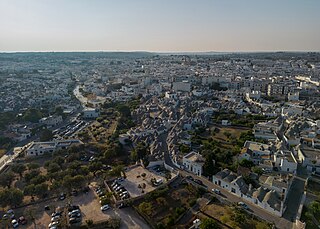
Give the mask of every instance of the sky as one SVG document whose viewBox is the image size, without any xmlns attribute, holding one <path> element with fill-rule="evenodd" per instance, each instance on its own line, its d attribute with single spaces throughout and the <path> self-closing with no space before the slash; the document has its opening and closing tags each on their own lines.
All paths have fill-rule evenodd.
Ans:
<svg viewBox="0 0 320 229">
<path fill-rule="evenodd" d="M 164 52 L 201 52 L 206 51 L 229 52 L 276 51 L 320 51 L 320 0 L 160 0 L 0 0 L 0 52 L 21 51 L 141 51 Z"/>
</svg>

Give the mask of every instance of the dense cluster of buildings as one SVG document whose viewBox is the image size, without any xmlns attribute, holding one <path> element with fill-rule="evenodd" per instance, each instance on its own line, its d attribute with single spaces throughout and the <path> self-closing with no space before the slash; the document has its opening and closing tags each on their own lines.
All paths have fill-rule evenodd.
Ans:
<svg viewBox="0 0 320 229">
<path fill-rule="evenodd" d="M 298 163 L 310 173 L 320 174 L 320 64 L 318 54 L 310 53 L 295 54 L 291 53 L 207 55 L 155 55 L 146 53 L 116 54 L 100 53 L 76 54 L 61 54 L 27 54 L 5 59 L 0 65 L 0 111 L 22 111 L 31 107 L 47 108 L 52 109 L 58 106 L 63 107 L 67 113 L 79 106 L 78 98 L 84 107 L 83 117 L 93 119 L 100 116 L 99 105 L 107 99 L 114 101 L 128 101 L 139 96 L 141 104 L 131 113 L 137 125 L 118 137 L 121 143 L 132 142 L 134 146 L 142 141 L 149 146 L 151 154 L 150 160 L 164 160 L 166 153 L 175 165 L 199 176 L 203 175 L 203 167 L 205 160 L 201 154 L 201 145 L 192 143 L 191 132 L 200 127 L 208 127 L 212 121 L 212 115 L 221 111 L 232 112 L 237 115 L 258 115 L 266 117 L 268 121 L 257 122 L 252 129 L 255 140 L 245 142 L 236 160 L 249 160 L 264 172 L 261 176 L 242 167 L 236 173 L 224 168 L 212 177 L 212 182 L 224 189 L 278 216 L 283 216 L 291 187 L 298 172 Z M 76 140 L 34 143 L 27 149 L 27 156 L 38 155 L 71 145 Z M 39 123 L 49 126 L 54 126 L 62 122 L 61 116 L 50 116 L 40 119 Z M 10 125 L 11 130 L 20 134 L 21 140 L 30 136 L 30 130 L 20 125 Z M 226 126 L 233 124 L 228 120 L 222 120 L 221 125 Z M 180 146 L 187 146 L 191 151 L 185 154 Z"/>
</svg>

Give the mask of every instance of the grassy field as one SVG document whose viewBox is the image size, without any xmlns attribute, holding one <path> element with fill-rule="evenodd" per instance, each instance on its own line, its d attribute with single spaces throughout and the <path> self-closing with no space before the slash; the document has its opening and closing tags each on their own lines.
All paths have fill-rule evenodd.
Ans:
<svg viewBox="0 0 320 229">
<path fill-rule="evenodd" d="M 215 202 L 211 204 L 206 206 L 202 211 L 216 219 L 220 220 L 223 223 L 233 228 L 238 229 L 268 229 L 272 227 L 265 222 L 263 222 L 253 218 L 243 211 L 243 210 L 232 207 Z"/>
<path fill-rule="evenodd" d="M 175 221 L 182 215 L 196 202 L 196 197 L 197 191 L 195 187 L 191 185 L 181 184 L 173 189 L 166 190 L 159 195 L 152 195 L 148 196 L 143 200 L 136 204 L 136 209 L 150 222 L 158 226 L 162 225 L 166 228 L 174 228 Z M 157 193 L 157 191 L 154 192 Z"/>
<path fill-rule="evenodd" d="M 240 137 L 241 133 L 246 132 L 252 130 L 250 129 L 237 128 L 233 127 L 212 127 L 211 130 L 212 135 L 212 139 L 219 141 L 222 141 L 227 142 L 231 139 L 237 139 Z M 227 136 L 231 135 L 230 136 L 230 137 Z"/>
</svg>

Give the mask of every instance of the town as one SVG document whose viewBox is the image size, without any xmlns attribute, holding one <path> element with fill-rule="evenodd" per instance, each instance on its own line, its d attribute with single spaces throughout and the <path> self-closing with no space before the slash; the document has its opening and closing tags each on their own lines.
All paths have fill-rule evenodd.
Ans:
<svg viewBox="0 0 320 229">
<path fill-rule="evenodd" d="M 318 228 L 320 224 L 320 54 L 313 52 L 219 53 L 210 52 L 205 53 L 93 52 L 42 52 L 36 53 L 0 53 L 0 224 L 2 228 L 186 228 L 273 228 L 286 229 Z"/>
</svg>

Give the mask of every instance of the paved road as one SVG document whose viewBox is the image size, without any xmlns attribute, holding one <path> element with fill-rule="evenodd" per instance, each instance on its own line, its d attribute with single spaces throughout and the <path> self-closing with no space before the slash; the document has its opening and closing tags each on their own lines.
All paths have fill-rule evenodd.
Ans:
<svg viewBox="0 0 320 229">
<path fill-rule="evenodd" d="M 115 209 L 114 212 L 115 216 L 119 217 L 121 220 L 121 222 L 120 229 L 149 229 L 150 227 L 131 207 L 127 207 L 129 208 L 117 209 Z"/>
<path fill-rule="evenodd" d="M 301 200 L 304 190 L 305 180 L 301 178 L 297 177 L 295 177 L 292 182 L 291 187 L 288 194 L 287 199 L 291 201 L 286 201 L 285 206 L 287 206 L 287 207 L 283 215 L 284 218 L 288 220 L 292 221 L 296 219 L 297 213 Z"/>
</svg>

